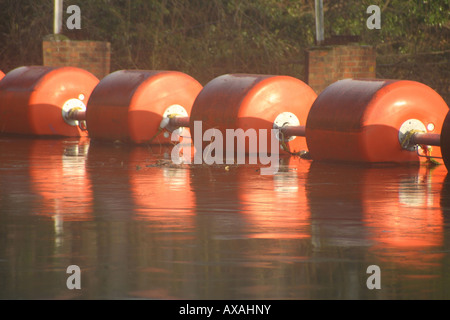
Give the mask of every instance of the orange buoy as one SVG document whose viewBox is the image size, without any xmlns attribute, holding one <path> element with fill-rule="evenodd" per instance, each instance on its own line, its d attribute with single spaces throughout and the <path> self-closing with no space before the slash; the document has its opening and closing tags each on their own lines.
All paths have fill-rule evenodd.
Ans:
<svg viewBox="0 0 450 320">
<path fill-rule="evenodd" d="M 0 81 L 5 75 L 0 69 Z"/>
<path fill-rule="evenodd" d="M 444 162 L 448 172 L 450 172 L 450 111 L 449 111 L 444 121 L 440 137 L 441 150 Z"/>
<path fill-rule="evenodd" d="M 163 144 L 171 142 L 170 136 L 164 136 L 159 128 L 161 122 L 164 116 L 175 114 L 182 116 L 189 116 L 193 102 L 202 88 L 200 83 L 188 75 L 175 71 L 156 71 L 122 70 L 111 73 L 101 80 L 92 93 L 87 107 L 86 118 L 90 138 L 101 140 L 119 140 L 124 142 L 143 143 L 158 143 Z"/>
<path fill-rule="evenodd" d="M 190 126 L 195 144 L 201 145 L 195 141 L 197 135 L 202 141 L 204 132 L 213 128 L 220 131 L 224 139 L 226 139 L 226 130 L 231 129 L 242 129 L 245 134 L 250 129 L 254 129 L 259 135 L 260 129 L 267 129 L 267 150 L 271 150 L 270 141 L 271 129 L 285 125 L 297 126 L 305 124 L 311 106 L 317 95 L 309 86 L 300 80 L 289 76 L 256 75 L 246 74 L 226 74 L 218 77 L 209 82 L 200 93 L 195 101 L 190 119 Z M 283 145 L 291 152 L 296 152 L 306 149 L 305 139 L 301 137 L 288 137 Z M 195 132 L 194 127 L 196 121 L 201 121 L 202 127 L 201 135 Z M 241 140 L 241 144 L 245 142 L 245 152 L 250 154 L 249 143 Z M 265 152 L 262 145 L 258 141 L 258 152 Z M 224 148 L 229 144 L 224 141 Z M 202 143 L 204 149 L 207 144 Z M 239 142 L 234 147 L 238 147 Z"/>
<path fill-rule="evenodd" d="M 65 119 L 64 114 L 73 108 L 85 108 L 85 104 L 99 80 L 92 74 L 85 70 L 73 67 L 23 66 L 8 72 L 0 82 L 0 133 L 6 133 L 47 136 L 82 136 L 87 134 L 78 127 L 78 121 L 70 121 Z"/>
<path fill-rule="evenodd" d="M 306 139 L 311 158 L 315 160 L 323 160 L 376 163 L 377 162 L 417 162 L 421 159 L 414 148 L 406 149 L 402 147 L 401 143 L 405 136 L 414 132 L 434 133 L 440 134 L 443 121 L 448 111 L 448 107 L 442 97 L 429 87 L 421 83 L 404 80 L 359 80 L 347 79 L 336 82 L 328 87 L 318 96 L 311 109 L 307 120 L 306 131 Z M 438 157 L 441 155 L 440 147 L 432 147 L 432 151 L 426 150 L 428 156 Z M 418 152 L 424 153 L 424 150 Z"/>
</svg>

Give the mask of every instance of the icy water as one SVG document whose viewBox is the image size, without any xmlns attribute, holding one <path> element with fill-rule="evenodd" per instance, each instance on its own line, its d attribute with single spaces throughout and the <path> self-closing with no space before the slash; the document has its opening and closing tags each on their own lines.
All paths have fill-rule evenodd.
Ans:
<svg viewBox="0 0 450 320">
<path fill-rule="evenodd" d="M 87 139 L 29 139 L 0 137 L 0 299 L 306 299 L 450 299 L 450 183 L 445 167 L 362 166 L 312 163 L 298 158 L 282 159 L 279 173 L 272 176 L 262 176 L 257 165 L 174 166 L 170 160 L 170 149 L 103 145 L 92 143 Z M 80 267 L 81 289 L 68 290 L 66 283 L 70 264 Z M 379 266 L 381 289 L 367 288 L 370 265 Z"/>
</svg>

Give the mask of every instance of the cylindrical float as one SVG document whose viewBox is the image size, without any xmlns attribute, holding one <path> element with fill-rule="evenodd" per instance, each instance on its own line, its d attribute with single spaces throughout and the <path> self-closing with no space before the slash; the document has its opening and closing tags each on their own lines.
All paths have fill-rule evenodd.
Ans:
<svg viewBox="0 0 450 320">
<path fill-rule="evenodd" d="M 80 108 L 85 109 L 85 105 L 92 91 L 99 81 L 94 75 L 85 70 L 73 67 L 23 66 L 8 72 L 0 82 L 0 133 L 6 133 L 47 136 L 79 136 L 88 135 L 78 127 L 78 121 L 67 121 L 64 117 L 65 113 L 72 108 Z"/>
<path fill-rule="evenodd" d="M 233 145 L 226 140 L 227 130 L 237 132 L 236 130 L 241 129 L 250 136 L 250 128 L 259 136 L 261 129 L 266 130 L 267 142 L 267 150 L 271 152 L 270 135 L 274 125 L 305 125 L 310 108 L 317 95 L 309 86 L 300 80 L 289 76 L 256 75 L 246 74 L 226 74 L 218 77 L 209 82 L 200 93 L 195 101 L 190 121 L 191 134 L 197 147 L 202 142 L 204 133 L 210 129 L 215 129 L 220 131 L 224 139 L 223 148 Z M 303 137 L 288 137 L 282 145 L 291 152 L 296 152 L 306 149 L 306 144 Z M 250 139 L 248 144 L 242 139 L 233 144 L 235 148 L 243 147 L 246 153 L 254 153 L 249 149 Z M 195 133 L 195 126 L 197 121 L 201 121 L 201 132 Z M 265 152 L 263 144 L 259 140 L 257 146 L 258 152 Z M 203 143 L 203 149 L 207 143 Z"/>
<path fill-rule="evenodd" d="M 159 127 L 163 117 L 168 115 L 189 116 L 193 102 L 202 88 L 200 83 L 188 75 L 181 72 L 173 71 L 120 70 L 112 73 L 101 80 L 92 93 L 87 108 L 86 117 L 89 135 L 92 139 L 113 141 L 118 140 L 124 142 L 165 144 L 171 142 L 170 136 L 165 136 L 160 132 Z"/>
<path fill-rule="evenodd" d="M 442 97 L 429 87 L 418 82 L 403 80 L 359 80 L 347 79 L 336 82 L 328 87 L 318 96 L 311 109 L 307 120 L 306 137 L 308 147 L 312 160 L 324 160 L 374 163 L 375 162 L 418 162 L 420 158 L 415 149 L 402 149 L 401 142 L 404 136 L 409 132 L 440 133 L 442 128 L 443 121 L 448 111 L 448 107 Z M 440 157 L 440 147 L 433 147 L 431 152 L 427 151 L 429 156 Z"/>
<path fill-rule="evenodd" d="M 450 112 L 448 112 L 443 125 L 440 137 L 441 149 L 442 154 L 445 165 L 449 173 L 450 171 Z"/>
<path fill-rule="evenodd" d="M 0 81 L 5 75 L 0 69 Z"/>
</svg>

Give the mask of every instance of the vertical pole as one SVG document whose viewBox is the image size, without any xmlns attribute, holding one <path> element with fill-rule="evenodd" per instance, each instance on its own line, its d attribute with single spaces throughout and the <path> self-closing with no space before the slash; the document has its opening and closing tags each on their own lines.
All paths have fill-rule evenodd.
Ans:
<svg viewBox="0 0 450 320">
<path fill-rule="evenodd" d="M 315 0 L 315 10 L 316 30 L 316 41 L 317 45 L 321 45 L 324 40 L 324 26 L 323 5 L 323 0 Z"/>
<path fill-rule="evenodd" d="M 54 26 L 53 31 L 54 29 L 54 34 L 58 34 L 61 32 L 62 28 L 62 18 L 63 4 L 63 0 L 54 0 Z"/>
</svg>

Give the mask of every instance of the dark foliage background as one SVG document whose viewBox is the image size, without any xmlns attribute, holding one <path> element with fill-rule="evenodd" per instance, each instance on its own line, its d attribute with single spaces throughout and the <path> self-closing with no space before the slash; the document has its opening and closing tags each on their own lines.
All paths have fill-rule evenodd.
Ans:
<svg viewBox="0 0 450 320">
<path fill-rule="evenodd" d="M 284 74 L 305 79 L 304 68 L 305 49 L 315 44 L 314 0 L 189 0 L 65 0 L 64 9 L 73 3 L 81 8 L 81 30 L 68 30 L 64 25 L 63 34 L 73 40 L 98 40 L 111 42 L 112 50 L 111 70 L 126 69 L 167 69 L 184 71 L 204 83 L 222 74 L 238 72 L 249 73 Z M 450 98 L 450 8 L 449 0 L 324 0 L 325 37 L 349 35 L 359 36 L 361 43 L 373 45 L 377 51 L 377 77 L 382 78 L 408 79 L 423 82 L 438 91 L 449 104 Z M 5 72 L 22 65 L 42 64 L 42 39 L 53 31 L 53 0 L 0 0 L 0 70 Z M 369 30 L 366 26 L 367 15 L 366 10 L 370 4 L 377 4 L 381 9 L 382 26 L 380 30 Z M 64 13 L 64 24 L 70 14 Z"/>
</svg>

